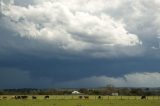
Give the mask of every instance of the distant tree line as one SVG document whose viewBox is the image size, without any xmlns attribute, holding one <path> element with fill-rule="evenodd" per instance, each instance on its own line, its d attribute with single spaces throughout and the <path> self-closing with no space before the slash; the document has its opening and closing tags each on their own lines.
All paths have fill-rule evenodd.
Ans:
<svg viewBox="0 0 160 106">
<path fill-rule="evenodd" d="M 72 93 L 72 92 L 68 90 L 64 90 L 52 89 L 36 89 L 28 88 L 25 88 L 21 89 L 6 89 L 0 90 L 0 95 L 64 95 L 64 94 L 68 95 Z"/>
<path fill-rule="evenodd" d="M 109 87 L 105 87 L 107 88 L 99 89 L 84 89 L 86 88 L 78 90 L 82 93 L 92 95 L 111 95 L 113 93 L 118 93 L 119 95 L 126 96 L 140 96 L 144 95 L 149 96 L 153 95 L 157 96 L 155 95 L 160 95 L 160 90 L 159 88 L 155 89 L 149 88 L 123 88 Z"/>
<path fill-rule="evenodd" d="M 120 95 L 132 96 L 130 95 L 135 96 L 139 96 L 144 95 L 148 96 L 153 95 L 160 95 L 160 89 L 158 88 L 152 89 L 154 88 L 117 88 L 112 86 L 109 86 L 102 88 L 86 89 L 88 88 L 72 89 L 33 89 L 31 88 L 27 89 L 29 88 L 19 89 L 6 89 L 0 90 L 0 95 L 71 95 L 72 93 L 72 91 L 76 90 L 85 95 L 111 95 L 113 93 L 118 93 Z"/>
</svg>

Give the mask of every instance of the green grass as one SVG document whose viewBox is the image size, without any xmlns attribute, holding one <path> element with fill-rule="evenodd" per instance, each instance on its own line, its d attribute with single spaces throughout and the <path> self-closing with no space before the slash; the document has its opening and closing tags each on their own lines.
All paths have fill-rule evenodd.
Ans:
<svg viewBox="0 0 160 106">
<path fill-rule="evenodd" d="M 45 96 L 36 96 L 38 97 L 37 100 L 32 100 L 30 95 L 27 100 L 17 100 L 11 99 L 11 96 L 7 96 L 7 99 L 5 100 L 0 100 L 0 106 L 160 106 L 160 99 L 159 101 L 158 97 L 154 97 L 152 96 L 148 97 L 148 100 L 141 100 L 140 97 L 136 96 L 122 96 L 124 97 L 118 96 L 104 96 L 103 99 L 99 100 L 95 98 L 98 96 L 90 96 L 90 98 L 89 100 L 81 99 L 83 100 L 78 99 L 78 96 L 51 96 L 49 100 L 45 100 L 43 97 Z"/>
</svg>

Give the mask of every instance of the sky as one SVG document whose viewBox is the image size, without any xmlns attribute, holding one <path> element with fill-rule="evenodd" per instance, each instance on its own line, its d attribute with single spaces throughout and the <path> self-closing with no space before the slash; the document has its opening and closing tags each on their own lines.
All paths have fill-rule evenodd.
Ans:
<svg viewBox="0 0 160 106">
<path fill-rule="evenodd" d="M 107 86 L 111 84 L 116 87 L 160 87 L 160 10 L 160 0 L 81 0 L 1 0 L 0 19 L 0 89 L 9 88 L 66 88 L 99 87 Z"/>
</svg>

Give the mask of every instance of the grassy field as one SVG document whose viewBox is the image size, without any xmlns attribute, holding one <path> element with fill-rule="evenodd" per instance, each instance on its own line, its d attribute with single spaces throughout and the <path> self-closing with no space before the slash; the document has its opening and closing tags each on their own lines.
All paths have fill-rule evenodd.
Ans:
<svg viewBox="0 0 160 106">
<path fill-rule="evenodd" d="M 26 100 L 19 100 L 11 99 L 11 96 L 7 96 L 7 99 L 1 99 L 0 102 L 0 106 L 160 106 L 160 102 L 159 97 L 152 97 L 154 96 L 147 97 L 149 98 L 145 100 L 141 100 L 140 97 L 136 96 L 104 96 L 103 99 L 97 99 L 97 96 L 90 96 L 90 98 L 86 100 L 84 99 L 81 100 L 77 97 L 79 96 L 50 96 L 50 99 L 45 100 L 44 97 L 45 96 L 37 96 L 37 98 L 36 100 L 32 100 L 31 96 Z"/>
</svg>

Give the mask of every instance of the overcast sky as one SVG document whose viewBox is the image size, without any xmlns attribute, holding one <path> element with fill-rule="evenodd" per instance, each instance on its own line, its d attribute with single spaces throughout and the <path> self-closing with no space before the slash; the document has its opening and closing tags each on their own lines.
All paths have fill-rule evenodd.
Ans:
<svg viewBox="0 0 160 106">
<path fill-rule="evenodd" d="M 0 23 L 0 88 L 37 88 L 60 87 L 101 87 L 110 84 L 119 87 L 160 87 L 160 10 L 160 0 L 14 0 L 2 0 L 1 4 Z"/>
</svg>

